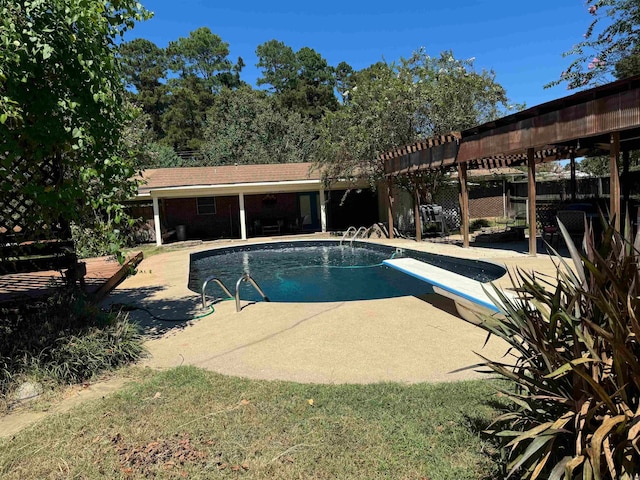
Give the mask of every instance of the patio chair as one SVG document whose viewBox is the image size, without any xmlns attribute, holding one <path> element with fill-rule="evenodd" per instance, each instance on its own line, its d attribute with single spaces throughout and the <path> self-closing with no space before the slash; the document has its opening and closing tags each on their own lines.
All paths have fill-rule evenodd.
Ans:
<svg viewBox="0 0 640 480">
<path fill-rule="evenodd" d="M 571 237 L 574 243 L 580 248 L 582 245 L 586 229 L 586 212 L 578 210 L 561 210 L 557 212 L 557 220 L 562 223 Z"/>
<path fill-rule="evenodd" d="M 557 222 L 556 211 L 549 209 L 540 210 L 538 217 L 541 227 L 541 236 L 544 244 L 545 242 L 553 248 L 557 249 L 559 245 L 560 235 L 560 230 Z"/>
</svg>

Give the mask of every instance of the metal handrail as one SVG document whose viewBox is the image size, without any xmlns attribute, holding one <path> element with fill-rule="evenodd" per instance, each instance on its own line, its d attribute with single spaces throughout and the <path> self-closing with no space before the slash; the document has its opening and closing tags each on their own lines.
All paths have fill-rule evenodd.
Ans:
<svg viewBox="0 0 640 480">
<path fill-rule="evenodd" d="M 248 281 L 257 291 L 262 297 L 265 302 L 270 302 L 270 299 L 266 296 L 262 290 L 256 282 L 248 273 L 244 273 L 239 279 L 236 283 L 235 294 L 236 313 L 241 311 L 240 303 L 239 288 L 242 282 Z"/>
<path fill-rule="evenodd" d="M 361 231 L 366 232 L 368 229 L 366 227 L 362 226 L 358 228 L 358 229 L 350 241 L 350 246 L 353 247 L 353 242 L 357 237 Z"/>
<path fill-rule="evenodd" d="M 211 277 L 206 278 L 203 284 L 201 293 L 202 299 L 202 303 L 203 309 L 206 308 L 206 297 L 205 292 L 208 282 L 212 281 L 216 282 L 223 290 L 227 294 L 229 298 L 233 296 L 231 293 L 221 280 L 214 276 L 209 276 Z"/>
<path fill-rule="evenodd" d="M 355 232 L 357 232 L 356 227 L 352 226 L 351 225 L 343 235 L 340 241 L 339 246 L 342 246 L 343 242 L 348 235 L 352 230 Z"/>
</svg>

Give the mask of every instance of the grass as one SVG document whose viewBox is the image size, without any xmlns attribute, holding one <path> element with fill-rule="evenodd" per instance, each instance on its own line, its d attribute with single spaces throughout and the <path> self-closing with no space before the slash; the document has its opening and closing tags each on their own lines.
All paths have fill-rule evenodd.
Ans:
<svg viewBox="0 0 640 480">
<path fill-rule="evenodd" d="M 0 477 L 8 479 L 51 478 L 234 478 L 259 479 L 328 478 L 461 479 L 493 478 L 497 475 L 494 460 L 486 453 L 494 450 L 478 433 L 494 414 L 495 384 L 491 381 L 474 381 L 442 384 L 308 385 L 283 382 L 257 381 L 224 376 L 191 367 L 180 367 L 161 373 L 142 372 L 140 381 L 109 397 L 83 405 L 69 413 L 56 415 L 0 444 Z"/>
</svg>

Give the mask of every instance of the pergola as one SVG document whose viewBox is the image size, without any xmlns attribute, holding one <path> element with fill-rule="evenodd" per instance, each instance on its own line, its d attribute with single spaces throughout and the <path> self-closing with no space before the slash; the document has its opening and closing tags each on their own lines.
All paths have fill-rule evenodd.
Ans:
<svg viewBox="0 0 640 480">
<path fill-rule="evenodd" d="M 573 195 L 575 195 L 575 158 L 588 155 L 608 155 L 610 167 L 610 216 L 615 218 L 615 227 L 620 229 L 621 197 L 621 186 L 617 160 L 622 151 L 623 171 L 629 171 L 629 151 L 640 148 L 640 75 L 587 90 L 530 108 L 526 110 L 463 131 L 435 137 L 387 152 L 381 156 L 385 163 L 385 173 L 389 179 L 389 232 L 393 233 L 391 177 L 445 168 L 458 170 L 463 246 L 469 247 L 469 206 L 467 176 L 467 169 L 488 168 L 528 165 L 528 215 L 531 220 L 536 218 L 536 164 L 556 160 L 571 159 L 571 182 Z M 536 222 L 529 221 L 529 254 L 536 256 Z M 623 204 L 628 203 L 628 189 L 623 185 Z"/>
</svg>

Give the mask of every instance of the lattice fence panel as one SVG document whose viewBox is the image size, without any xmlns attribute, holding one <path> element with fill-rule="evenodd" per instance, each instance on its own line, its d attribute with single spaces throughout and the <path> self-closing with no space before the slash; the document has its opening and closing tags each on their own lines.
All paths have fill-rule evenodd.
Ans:
<svg viewBox="0 0 640 480">
<path fill-rule="evenodd" d="M 449 230 L 456 230 L 460 228 L 461 222 L 459 203 L 459 188 L 457 183 L 448 183 L 439 186 L 434 196 L 434 203 L 442 206 L 446 223 Z"/>
<path fill-rule="evenodd" d="M 47 192 L 54 191 L 61 180 L 62 172 L 55 160 L 48 160 L 32 166 L 16 162 L 8 167 L 0 167 L 0 247 L 0 261 L 17 256 L 16 252 L 24 242 L 29 242 L 56 239 L 67 239 L 71 237 L 68 226 L 53 216 L 52 209 L 39 202 L 39 197 Z"/>
</svg>

